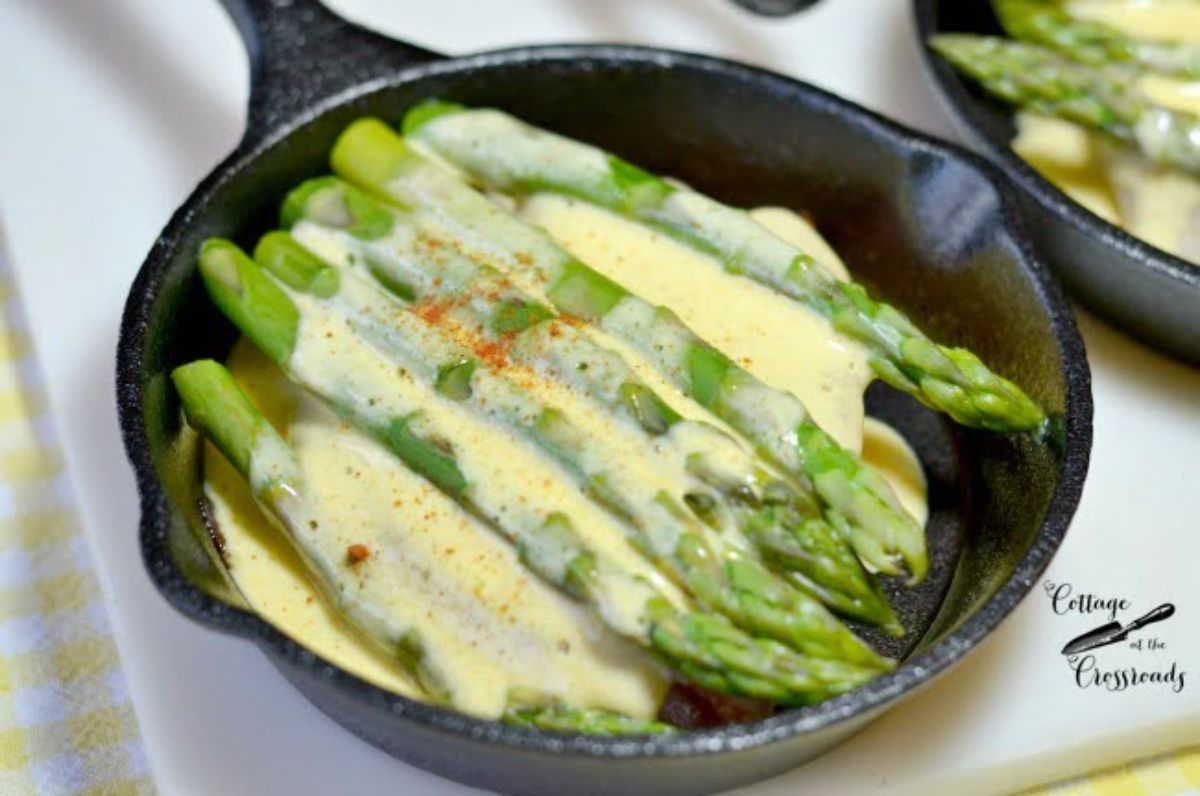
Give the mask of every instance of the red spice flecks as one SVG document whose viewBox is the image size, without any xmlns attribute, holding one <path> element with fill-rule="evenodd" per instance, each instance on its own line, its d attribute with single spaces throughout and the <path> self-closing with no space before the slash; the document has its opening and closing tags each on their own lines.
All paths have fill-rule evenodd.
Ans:
<svg viewBox="0 0 1200 796">
<path fill-rule="evenodd" d="M 442 322 L 450 308 L 449 304 L 445 302 L 441 302 L 430 298 L 426 298 L 418 301 L 411 305 L 411 310 L 426 322 L 432 325 L 437 325 Z"/>
<path fill-rule="evenodd" d="M 463 324 L 459 318 L 451 314 L 454 308 L 469 302 L 476 294 L 466 291 L 451 299 L 435 300 L 431 296 L 411 304 L 411 310 L 424 321 L 452 334 L 460 343 L 469 347 L 484 366 L 492 370 L 509 369 L 514 367 L 507 357 L 512 335 L 505 335 L 497 339 L 491 337 L 484 326 L 480 325 L 472 329 Z M 485 295 L 493 302 L 500 300 L 502 294 Z"/>
<path fill-rule="evenodd" d="M 508 367 L 507 347 L 502 341 L 492 341 L 480 338 L 474 341 L 473 348 L 475 355 L 491 369 L 502 369 Z"/>
<path fill-rule="evenodd" d="M 582 328 L 586 326 L 586 321 L 580 317 L 566 313 L 561 313 L 558 317 L 560 320 L 569 325 L 576 328 Z"/>
<path fill-rule="evenodd" d="M 347 560 L 352 566 L 358 564 L 370 556 L 370 551 L 364 544 L 356 543 L 348 546 L 346 553 Z"/>
<path fill-rule="evenodd" d="M 443 241 L 424 232 L 421 232 L 417 237 L 417 242 L 422 245 L 428 250 L 435 251 L 443 247 Z"/>
</svg>

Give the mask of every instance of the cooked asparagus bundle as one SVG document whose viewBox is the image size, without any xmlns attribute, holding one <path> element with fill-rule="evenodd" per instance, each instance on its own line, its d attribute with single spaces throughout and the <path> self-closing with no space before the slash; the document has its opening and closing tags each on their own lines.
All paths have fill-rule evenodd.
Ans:
<svg viewBox="0 0 1200 796">
<path fill-rule="evenodd" d="M 723 617 L 677 606 L 661 586 L 625 567 L 616 558 L 590 547 L 571 519 L 532 491 L 517 505 L 509 505 L 502 490 L 490 489 L 483 480 L 469 480 L 470 464 L 460 466 L 469 449 L 455 445 L 455 417 L 466 410 L 350 335 L 348 339 L 308 340 L 305 325 L 321 318 L 325 309 L 317 299 L 341 293 L 337 272 L 327 268 L 308 281 L 293 272 L 284 279 L 287 285 L 307 284 L 309 292 L 285 290 L 231 243 L 217 240 L 204 244 L 199 268 L 212 300 L 251 341 L 276 361 L 290 378 L 320 398 L 352 424 L 373 436 L 399 459 L 515 544 L 529 570 L 587 604 L 613 630 L 651 649 L 685 677 L 714 691 L 760 697 L 787 705 L 819 700 L 869 679 L 876 670 L 839 661 L 816 659 L 798 654 L 778 642 L 749 636 Z M 331 328 L 312 322 L 311 329 Z"/>
<path fill-rule="evenodd" d="M 714 535 L 686 505 L 704 499 L 715 510 L 721 497 L 694 475 L 714 473 L 708 484 L 737 477 L 720 472 L 727 461 L 755 480 L 734 485 L 750 492 L 745 500 L 760 503 L 762 490 L 787 491 L 782 481 L 762 486 L 742 450 L 716 429 L 671 417 L 673 428 L 646 425 L 648 412 L 667 419 L 671 409 L 645 386 L 619 377 L 611 380 L 614 400 L 597 411 L 549 403 L 541 395 L 555 386 L 532 367 L 517 370 L 516 362 L 554 361 L 576 373 L 575 364 L 596 351 L 570 344 L 579 340 L 570 327 L 553 320 L 551 311 L 506 285 L 496 272 L 483 269 L 471 283 L 455 286 L 452 300 L 432 298 L 404 312 L 364 271 L 342 270 L 337 289 L 307 287 L 332 282 L 321 276 L 331 268 L 283 233 L 270 233 L 258 245 L 254 257 L 284 282 L 310 294 L 341 322 L 407 372 L 427 379 L 443 396 L 506 425 L 560 462 L 578 487 L 618 517 L 634 545 L 645 550 L 670 575 L 687 586 L 706 608 L 719 611 L 749 632 L 777 639 L 806 654 L 880 667 L 886 664 L 808 595 L 793 589 L 766 570 L 736 532 Z M 685 455 L 675 473 L 654 464 L 656 449 L 687 447 L 695 438 L 706 444 Z M 639 422 L 610 422 L 626 411 Z M 734 513 L 750 514 L 752 510 L 732 504 Z M 776 508 L 783 513 L 790 508 L 781 497 Z M 759 512 L 758 522 L 765 525 L 772 517 Z M 609 358 L 613 369 L 624 365 Z"/>
<path fill-rule="evenodd" d="M 649 226 L 717 259 L 728 272 L 744 275 L 790 297 L 826 316 L 837 330 L 863 343 L 871 352 L 870 366 L 880 378 L 966 425 L 1002 431 L 1030 430 L 1041 426 L 1045 414 L 1015 384 L 993 373 L 970 351 L 935 344 L 897 309 L 871 298 L 859 284 L 840 281 L 813 258 L 769 232 L 742 210 L 728 207 L 690 189 L 672 184 L 597 148 L 535 128 L 498 110 L 473 110 L 445 103 L 426 103 L 411 110 L 404 120 L 405 134 L 489 188 L 517 195 L 545 191 L 577 197 Z"/>
<path fill-rule="evenodd" d="M 1200 47 L 1193 44 L 1139 40 L 1110 25 L 1073 16 L 1061 0 L 993 0 L 993 7 L 1005 31 L 1013 38 L 1050 47 L 1075 61 L 1098 67 L 1106 67 L 1119 64 L 1190 78 L 1200 78 Z"/>
<path fill-rule="evenodd" d="M 810 480 L 826 508 L 826 517 L 847 531 L 858 555 L 881 572 L 900 575 L 902 559 L 915 581 L 923 578 L 927 565 L 923 529 L 903 510 L 887 482 L 846 451 L 814 422 L 801 402 L 791 394 L 771 388 L 700 340 L 668 309 L 651 305 L 562 250 L 546 235 L 511 216 L 444 169 L 428 161 L 378 120 L 365 119 L 352 124 L 336 142 L 331 158 L 336 172 L 403 206 L 424 207 L 444 221 L 452 237 L 444 243 L 504 267 L 510 276 L 532 277 L 542 286 L 545 296 L 563 314 L 594 323 L 641 351 L 678 387 L 753 442 L 763 454 L 796 478 Z"/>
<path fill-rule="evenodd" d="M 1154 104 L 1126 75 L 1080 64 L 1044 47 L 1004 39 L 957 34 L 946 34 L 932 38 L 930 45 L 957 69 L 981 84 L 990 94 L 1022 108 L 1067 120 L 1137 147 L 1151 162 L 1193 174 L 1200 174 L 1200 117 Z"/>
<path fill-rule="evenodd" d="M 732 536 L 734 553 L 743 533 L 767 559 L 795 583 L 841 613 L 898 630 L 893 613 L 878 587 L 864 571 L 840 531 L 824 522 L 806 495 L 762 466 L 736 441 L 707 423 L 684 419 L 636 375 L 621 358 L 570 325 L 554 321 L 552 313 L 512 286 L 493 268 L 437 244 L 439 228 L 419 211 L 407 212 L 381 206 L 342 181 L 324 177 L 302 185 L 284 201 L 296 234 L 316 249 L 341 253 L 345 262 L 360 263 L 401 299 L 420 299 L 423 314 L 455 318 L 461 335 L 468 334 L 467 348 L 487 347 L 534 370 L 551 368 L 550 376 L 592 397 L 613 415 L 627 418 L 646 458 L 666 459 L 668 468 L 686 459 L 685 469 L 702 483 L 680 494 L 656 496 L 654 509 L 672 516 L 686 508 L 710 524 L 718 524 L 730 513 L 740 532 L 715 540 L 721 547 Z M 507 420 L 521 427 L 524 417 L 539 416 L 537 428 L 523 428 L 553 453 L 575 457 L 588 445 L 603 448 L 604 440 L 581 440 L 554 408 L 530 411 L 521 400 L 486 401 L 487 407 L 517 407 Z M 315 274 L 322 266 L 276 233 L 266 238 L 256 254 L 265 265 L 278 260 L 280 276 L 303 269 Z M 597 471 L 588 473 L 589 489 L 623 515 L 635 514 L 628 501 L 610 494 L 638 488 L 642 479 Z M 440 361 L 460 363 L 442 374 L 448 387 L 466 399 L 472 393 L 458 381 L 475 373 L 478 357 L 466 352 L 444 352 Z M 389 341 L 392 327 L 364 330 L 364 334 Z M 497 332 L 491 320 L 499 313 L 508 313 L 505 331 Z M 531 323 L 518 331 L 513 324 L 519 307 Z M 659 437 L 670 434 L 671 446 L 660 444 Z M 319 277 L 307 276 L 300 283 L 316 283 Z M 617 488 L 618 481 L 632 479 L 630 486 Z M 370 220 L 372 234 L 361 234 Z"/>
</svg>

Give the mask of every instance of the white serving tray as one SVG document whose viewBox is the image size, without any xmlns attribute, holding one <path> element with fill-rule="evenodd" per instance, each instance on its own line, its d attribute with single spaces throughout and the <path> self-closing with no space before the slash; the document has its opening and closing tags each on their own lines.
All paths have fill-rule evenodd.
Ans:
<svg viewBox="0 0 1200 796">
<path fill-rule="evenodd" d="M 101 574 L 153 771 L 165 794 L 460 793 L 462 788 L 397 762 L 325 719 L 286 683 L 252 645 L 204 630 L 176 615 L 156 593 L 142 570 L 135 538 L 137 515 L 133 480 L 124 459 L 115 418 L 113 375 L 117 327 L 127 288 L 159 229 L 201 176 L 236 144 L 244 115 L 246 57 L 216 0 L 114 0 L 88 2 L 9 0 L 0 27 L 0 208 L 21 292 Z M 1082 319 L 1095 379 L 1096 433 L 1092 469 L 1079 513 L 1047 579 L 1133 603 L 1123 620 L 1170 600 L 1179 611 L 1155 633 L 1168 647 L 1152 653 L 1110 647 L 1102 665 L 1176 666 L 1186 674 L 1183 692 L 1149 684 L 1118 693 L 1078 688 L 1058 648 L 1101 618 L 1053 614 L 1046 595 L 1037 591 L 967 661 L 837 750 L 789 774 L 744 793 L 975 792 L 1007 790 L 1200 741 L 1200 577 L 1200 524 L 1200 371 L 1163 359 L 1088 317 Z M 756 20 L 718 0 L 451 0 L 403 2 L 337 0 L 345 14 L 431 48 L 454 54 L 539 41 L 618 41 L 660 45 L 732 57 L 798 76 L 927 131 L 948 134 L 949 127 L 922 74 L 904 0 L 824 0 L 816 9 L 785 21 Z"/>
</svg>

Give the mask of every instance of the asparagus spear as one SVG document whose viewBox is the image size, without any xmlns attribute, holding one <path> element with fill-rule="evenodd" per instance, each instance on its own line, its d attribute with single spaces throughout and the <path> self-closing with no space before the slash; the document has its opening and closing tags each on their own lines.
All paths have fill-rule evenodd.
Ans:
<svg viewBox="0 0 1200 796">
<path fill-rule="evenodd" d="M 1005 31 L 1013 38 L 1049 47 L 1078 62 L 1100 67 L 1123 64 L 1188 78 L 1200 78 L 1200 47 L 1187 43 L 1143 41 L 1131 36 L 1109 25 L 1076 17 L 1058 0 L 993 0 L 993 7 Z"/>
<path fill-rule="evenodd" d="M 491 526 L 517 547 L 527 568 L 590 606 L 608 627 L 654 651 L 672 668 L 699 684 L 722 693 L 759 697 L 786 704 L 805 704 L 848 689 L 872 677 L 875 670 L 839 661 L 814 659 L 799 655 L 778 643 L 749 636 L 722 617 L 676 607 L 661 587 L 621 566 L 614 558 L 592 549 L 573 527 L 572 520 L 530 491 L 518 505 L 509 505 L 506 495 L 467 478 L 453 443 L 454 402 L 416 383 L 412 376 L 352 339 L 319 344 L 317 353 L 304 338 L 304 325 L 321 311 L 308 293 L 286 291 L 232 243 L 210 239 L 201 250 L 200 271 L 212 300 L 251 341 L 276 361 L 288 376 L 327 403 L 348 421 L 372 435 L 403 462 Z M 336 289 L 336 277 L 321 292 Z M 286 284 L 301 284 L 294 274 Z"/>
<path fill-rule="evenodd" d="M 711 496 L 703 487 L 694 491 L 687 471 L 663 474 L 654 465 L 640 463 L 659 449 L 698 434 L 711 445 L 730 441 L 717 431 L 674 418 L 676 437 L 655 439 L 647 429 L 645 412 L 655 410 L 664 418 L 670 409 L 645 386 L 620 378 L 628 372 L 614 372 L 613 393 L 622 396 L 602 407 L 601 412 L 630 410 L 642 423 L 605 424 L 595 433 L 561 408 L 538 395 L 552 385 L 533 383 L 525 371 L 515 374 L 509 360 L 525 349 L 527 362 L 550 359 L 570 360 L 569 370 L 593 349 L 570 344 L 581 340 L 573 329 L 552 321 L 552 312 L 509 286 L 493 271 L 479 265 L 471 284 L 442 287 L 454 298 L 428 301 L 421 312 L 397 312 L 392 301 L 361 271 L 342 270 L 338 292 L 308 290 L 354 332 L 413 375 L 425 368 L 427 377 L 442 394 L 480 414 L 496 418 L 558 460 L 582 489 L 619 516 L 633 543 L 644 549 L 670 574 L 688 586 L 707 608 L 720 611 L 748 632 L 778 639 L 807 654 L 886 668 L 886 664 L 807 594 L 797 591 L 768 572 L 754 556 L 730 541 L 730 535 L 707 535 L 699 520 L 685 509 L 685 495 Z M 262 238 L 254 257 L 285 282 L 294 285 L 317 285 L 330 268 L 282 231 Z M 636 461 L 626 461 L 627 446 L 645 454 Z M 735 446 L 721 457 L 736 461 L 743 452 Z M 479 351 L 489 352 L 481 362 L 476 356 Z M 651 427 L 665 437 L 666 427 Z M 615 357 L 614 369 L 625 365 Z M 751 490 L 755 483 L 738 484 Z M 329 202 L 319 194 L 314 201 Z"/>
<path fill-rule="evenodd" d="M 1108 70 L 1092 68 L 1070 60 L 1047 48 L 999 38 L 946 34 L 932 38 L 930 45 L 957 69 L 981 84 L 988 92 L 1008 102 L 1031 111 L 1067 120 L 1137 147 L 1151 162 L 1193 174 L 1200 174 L 1200 117 L 1158 105 L 1145 96 L 1127 77 Z"/>
<path fill-rule="evenodd" d="M 546 191 L 578 197 L 647 225 L 717 259 L 727 271 L 749 277 L 800 302 L 828 318 L 837 330 L 863 343 L 871 352 L 870 364 L 878 377 L 965 424 L 1004 432 L 1038 428 L 1045 418 L 1041 410 L 1013 383 L 993 373 L 970 351 L 935 344 L 899 311 L 870 297 L 860 285 L 840 281 L 810 256 L 770 233 L 742 210 L 728 207 L 685 187 L 675 185 L 596 148 L 533 127 L 497 110 L 470 110 L 443 103 L 420 105 L 405 118 L 405 133 L 491 189 L 520 194 Z"/>
<path fill-rule="evenodd" d="M 537 707 L 514 707 L 509 709 L 504 716 L 505 723 L 536 729 L 564 733 L 604 736 L 627 735 L 658 735 L 675 731 L 672 726 L 660 722 L 635 719 L 621 714 L 598 710 L 582 709 L 556 705 Z"/>
<path fill-rule="evenodd" d="M 663 398 L 639 380 L 623 360 L 572 326 L 552 323 L 536 323 L 515 335 L 491 333 L 488 344 L 502 344 L 506 354 L 532 366 L 553 365 L 555 377 L 601 402 L 608 411 L 632 419 L 652 457 L 675 452 L 654 442 L 654 437 L 672 430 L 676 443 L 697 435 L 727 472 L 706 465 L 702 446 L 697 446 L 689 470 L 718 494 L 700 488 L 674 497 L 708 520 L 716 508 L 731 508 L 740 528 L 769 562 L 795 583 L 841 613 L 900 631 L 885 597 L 855 557 L 840 531 L 823 522 L 807 495 L 761 469 L 735 441 L 709 425 L 680 418 Z M 341 249 L 349 260 L 363 264 L 386 285 L 402 285 L 399 297 L 434 302 L 461 318 L 460 325 L 489 331 L 488 318 L 478 316 L 482 308 L 536 306 L 532 297 L 511 287 L 495 269 L 437 245 L 437 230 L 417 211 L 410 213 L 381 208 L 341 180 L 322 178 L 302 185 L 286 199 L 287 216 L 297 233 L 319 247 Z M 362 216 L 391 213 L 393 223 L 369 239 L 351 231 L 362 226 Z M 548 427 L 543 442 L 558 451 L 580 451 L 582 444 L 558 444 Z M 489 401 L 490 406 L 511 406 L 516 403 Z M 280 250 L 288 239 L 280 238 Z"/>
<path fill-rule="evenodd" d="M 323 545 L 314 520 L 319 516 L 306 487 L 300 465 L 293 451 L 244 393 L 223 365 L 211 360 L 201 360 L 176 368 L 171 375 L 189 424 L 210 439 L 249 484 L 256 502 L 295 546 L 324 593 L 366 637 L 393 654 L 432 698 L 438 701 L 453 701 L 437 662 L 436 650 L 430 651 L 412 628 L 372 599 L 373 583 L 345 588 L 346 575 L 338 573 L 346 567 Z"/>
<path fill-rule="evenodd" d="M 797 397 L 769 387 L 703 342 L 668 308 L 654 307 L 565 252 L 543 233 L 517 220 L 443 169 L 426 160 L 378 120 L 365 119 L 352 124 L 336 142 L 331 158 L 336 172 L 398 203 L 430 209 L 452 228 L 451 245 L 505 267 L 508 275 L 535 276 L 549 301 L 564 314 L 595 323 L 644 353 L 675 385 L 751 440 L 766 457 L 795 477 L 810 480 L 826 508 L 826 517 L 848 530 L 858 556 L 883 573 L 900 574 L 904 560 L 915 582 L 924 576 L 927 566 L 923 531 L 902 508 L 888 484 L 817 426 Z"/>
</svg>

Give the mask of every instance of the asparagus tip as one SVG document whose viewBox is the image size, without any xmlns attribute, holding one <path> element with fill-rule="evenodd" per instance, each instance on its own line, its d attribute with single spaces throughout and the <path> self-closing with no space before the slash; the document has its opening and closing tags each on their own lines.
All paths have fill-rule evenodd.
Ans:
<svg viewBox="0 0 1200 796">
<path fill-rule="evenodd" d="M 467 109 L 463 105 L 436 99 L 431 99 L 422 102 L 409 109 L 405 114 L 402 122 L 401 129 L 404 135 L 408 135 L 434 119 L 446 115 L 461 112 Z"/>
<path fill-rule="evenodd" d="M 200 383 L 221 378 L 223 372 L 227 373 L 225 367 L 215 360 L 206 358 L 178 366 L 172 371 L 171 377 L 174 384 L 183 392 L 194 386 L 198 386 Z"/>
<path fill-rule="evenodd" d="M 295 305 L 283 289 L 274 281 L 237 245 L 225 239 L 211 238 L 202 245 L 198 264 L 201 276 L 210 297 L 220 310 L 262 351 L 277 362 L 284 362 L 290 357 L 296 341 L 299 318 Z"/>
<path fill-rule="evenodd" d="M 337 269 L 326 264 L 306 249 L 287 232 L 277 230 L 268 233 L 261 238 L 254 251 L 254 259 L 292 289 L 303 291 L 324 298 L 332 296 L 338 292 L 341 278 Z"/>
<path fill-rule="evenodd" d="M 338 137 L 331 151 L 330 160 L 334 172 L 360 185 L 372 185 L 388 181 L 409 157 L 409 150 L 402 138 L 386 124 L 377 118 L 365 117 L 352 122 Z"/>
<path fill-rule="evenodd" d="M 211 359 L 202 359 L 177 367 L 172 371 L 171 378 L 179 397 L 189 425 L 211 439 L 236 468 L 244 474 L 249 471 L 253 442 L 258 424 L 258 413 L 233 376 L 221 363 Z"/>
<path fill-rule="evenodd" d="M 290 229 L 307 215 L 308 202 L 313 196 L 327 188 L 334 188 L 341 184 L 337 178 L 330 175 L 308 179 L 287 194 L 282 204 L 280 212 L 280 226 L 285 229 Z"/>
<path fill-rule="evenodd" d="M 228 289 L 240 293 L 242 283 L 238 260 L 244 254 L 237 245 L 226 239 L 220 238 L 209 238 L 203 242 L 200 249 L 199 264 L 202 274 L 206 280 L 215 280 Z"/>
</svg>

